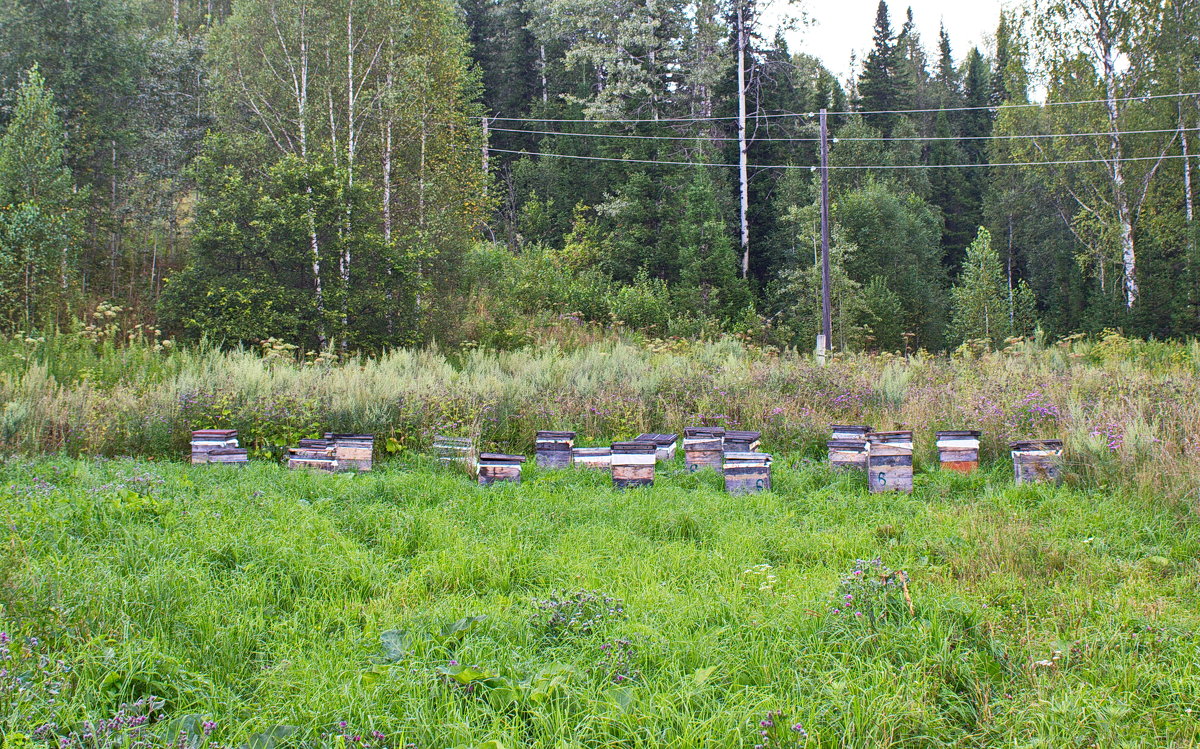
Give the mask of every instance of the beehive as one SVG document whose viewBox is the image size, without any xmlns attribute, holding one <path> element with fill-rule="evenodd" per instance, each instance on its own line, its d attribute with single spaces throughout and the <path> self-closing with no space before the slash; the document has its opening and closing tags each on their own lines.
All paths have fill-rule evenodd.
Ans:
<svg viewBox="0 0 1200 749">
<path fill-rule="evenodd" d="M 235 464 L 242 465 L 248 463 L 248 451 L 243 448 L 230 447 L 232 448 L 217 448 L 208 452 L 207 463 L 212 464 Z"/>
<path fill-rule="evenodd" d="M 1061 480 L 1061 470 L 1063 451 L 1063 441 L 1056 439 L 1020 441 L 1011 443 L 1015 482 L 1019 484 L 1038 482 L 1057 482 Z"/>
<path fill-rule="evenodd" d="M 872 430 L 870 426 L 862 425 L 851 425 L 831 424 L 831 438 L 827 442 L 828 457 L 832 468 L 865 471 L 867 463 L 867 444 L 866 437 Z"/>
<path fill-rule="evenodd" d="M 770 472 L 771 454 L 754 451 L 744 451 L 742 452 L 725 452 L 724 457 L 723 470 L 726 490 L 730 493 L 745 493 L 765 491 L 771 489 L 771 477 Z"/>
<path fill-rule="evenodd" d="M 498 482 L 505 482 L 520 483 L 522 464 L 526 461 L 526 456 L 494 453 L 481 453 L 478 457 L 478 482 L 482 485 L 488 485 Z"/>
<path fill-rule="evenodd" d="M 979 467 L 979 440 L 981 432 L 974 430 L 952 430 L 936 432 L 939 461 L 942 469 L 966 473 L 971 473 Z"/>
<path fill-rule="evenodd" d="M 572 431 L 538 431 L 536 435 L 535 448 L 536 463 L 539 468 L 550 469 L 570 468 L 572 461 L 572 450 L 576 434 Z"/>
<path fill-rule="evenodd" d="M 324 437 L 326 441 L 332 443 L 336 462 L 336 471 L 348 470 L 371 471 L 373 463 L 374 435 L 366 434 L 345 434 L 325 433 Z"/>
<path fill-rule="evenodd" d="M 725 429 L 717 427 L 690 427 L 684 429 L 684 451 L 687 470 L 693 472 L 709 466 L 720 471 L 723 465 L 724 443 Z"/>
<path fill-rule="evenodd" d="M 654 480 L 657 448 L 653 442 L 626 441 L 622 442 L 614 442 L 611 447 L 611 458 L 613 485 L 617 488 L 624 488 L 636 486 L 651 486 Z"/>
<path fill-rule="evenodd" d="M 476 461 L 475 448 L 473 439 L 468 437 L 456 437 L 440 435 L 436 435 L 434 439 L 433 448 L 441 464 L 446 466 L 453 465 L 458 465 L 469 471 L 473 470 Z"/>
<path fill-rule="evenodd" d="M 896 431 L 894 432 L 873 432 L 868 434 L 867 472 L 869 485 L 872 492 L 895 491 L 911 492 L 913 487 L 913 444 L 911 431 Z"/>
<path fill-rule="evenodd" d="M 650 442 L 656 444 L 656 458 L 658 462 L 669 462 L 674 460 L 677 448 L 678 434 L 645 433 L 636 437 L 634 441 L 645 442 Z"/>
<path fill-rule="evenodd" d="M 334 471 L 338 468 L 333 440 L 317 439 L 300 439 L 298 447 L 288 448 L 288 461 L 287 465 L 289 469 L 314 469 L 328 471 Z"/>
<path fill-rule="evenodd" d="M 827 445 L 830 465 L 835 469 L 865 471 L 867 464 L 867 444 L 865 440 L 828 440 Z"/>
<path fill-rule="evenodd" d="M 239 448 L 236 430 L 205 429 L 192 431 L 191 439 L 191 463 L 196 464 L 202 464 L 210 462 L 209 457 L 214 450 L 223 449 L 234 449 Z"/>
<path fill-rule="evenodd" d="M 755 431 L 726 431 L 724 438 L 724 444 L 723 448 L 725 452 L 753 452 L 758 450 L 760 444 L 761 432 Z"/>
<path fill-rule="evenodd" d="M 580 467 L 608 471 L 611 467 L 611 460 L 612 452 L 611 447 L 577 447 L 572 449 L 572 460 L 575 467 Z"/>
</svg>

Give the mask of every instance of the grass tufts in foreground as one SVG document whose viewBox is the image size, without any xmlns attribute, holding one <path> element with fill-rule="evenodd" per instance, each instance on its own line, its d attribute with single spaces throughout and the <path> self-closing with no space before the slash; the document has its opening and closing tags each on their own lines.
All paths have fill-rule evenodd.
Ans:
<svg viewBox="0 0 1200 749">
<path fill-rule="evenodd" d="M 624 746 L 635 747 L 871 746 L 1191 746 L 1200 741 L 1200 532 L 1189 508 L 1115 490 L 1012 485 L 1008 465 L 998 464 L 972 477 L 919 472 L 914 495 L 869 495 L 861 476 L 838 476 L 803 459 L 778 460 L 772 493 L 735 497 L 723 493 L 718 475 L 666 467 L 654 488 L 615 492 L 604 473 L 528 471 L 524 485 L 480 488 L 463 475 L 400 459 L 369 475 L 313 475 L 259 462 L 243 469 L 124 460 L 8 460 L 0 469 L 0 508 L 5 536 L 0 555 L 0 621 L 8 639 L 0 653 L 0 729 L 6 746 L 116 747 L 133 734 L 147 746 L 286 747 Z"/>
</svg>

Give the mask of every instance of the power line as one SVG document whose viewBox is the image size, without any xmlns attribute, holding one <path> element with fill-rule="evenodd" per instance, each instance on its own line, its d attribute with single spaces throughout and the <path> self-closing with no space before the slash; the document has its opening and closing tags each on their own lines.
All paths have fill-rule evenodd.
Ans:
<svg viewBox="0 0 1200 749">
<path fill-rule="evenodd" d="M 1111 102 L 1141 102 L 1159 99 L 1193 97 L 1200 96 L 1200 91 L 1185 93 L 1158 94 L 1100 99 L 1053 102 L 991 105 L 890 110 L 876 110 L 828 112 L 829 115 L 842 115 L 865 114 L 874 115 L 977 111 L 993 111 L 1040 107 L 1104 104 Z M 693 123 L 737 120 L 737 116 L 636 119 L 566 119 L 477 115 L 474 119 L 487 119 L 491 121 L 562 123 L 620 123 L 624 124 L 647 123 Z M 763 119 L 793 117 L 816 117 L 814 112 L 798 113 L 755 114 L 751 119 Z"/>
<path fill-rule="evenodd" d="M 1058 160 L 1034 162 L 1006 162 L 990 163 L 887 165 L 829 165 L 830 170 L 889 170 L 912 169 L 1010 167 L 1023 166 L 1047 166 L 1102 163 L 1109 164 L 1118 161 L 1123 163 L 1188 158 L 1193 157 L 1180 154 L 1144 157 L 1124 157 L 1120 159 L 1088 159 Z M 724 167 L 737 168 L 738 164 L 708 162 L 651 160 L 521 151 L 488 147 L 489 152 L 555 158 L 658 165 L 705 167 Z M 754 169 L 800 169 L 814 171 L 817 167 L 786 164 L 784 165 L 748 165 Z"/>
<path fill-rule="evenodd" d="M 846 142 L 887 142 L 906 141 L 925 142 L 971 140 L 1000 140 L 1054 138 L 1097 137 L 1174 133 L 1200 131 L 1200 127 L 1106 132 L 1015 134 L 980 136 L 911 136 L 887 138 L 849 137 L 831 137 L 831 143 Z M 500 132 L 537 135 L 626 139 L 678 141 L 701 141 L 736 142 L 739 138 L 723 136 L 665 136 L 605 133 L 588 133 L 540 130 L 531 130 L 489 127 L 489 132 Z M 754 142 L 819 142 L 819 137 L 754 137 L 747 140 Z"/>
</svg>

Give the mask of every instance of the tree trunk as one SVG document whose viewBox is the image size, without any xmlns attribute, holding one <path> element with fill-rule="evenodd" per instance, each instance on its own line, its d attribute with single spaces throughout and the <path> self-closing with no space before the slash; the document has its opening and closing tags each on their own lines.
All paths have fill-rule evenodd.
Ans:
<svg viewBox="0 0 1200 749">
<path fill-rule="evenodd" d="M 746 57 L 747 37 L 744 18 L 744 7 L 739 0 L 737 7 L 737 41 L 738 55 L 737 59 L 738 81 L 738 129 L 740 197 L 739 217 L 740 225 L 740 242 L 742 250 L 741 270 L 743 279 L 748 277 L 750 250 L 748 215 L 749 192 L 748 187 L 748 157 L 746 111 L 747 107 L 746 96 Z"/>
<path fill-rule="evenodd" d="M 1123 153 L 1120 132 L 1115 52 L 1107 24 L 1102 23 L 1098 30 L 1105 88 L 1105 103 L 1109 126 L 1110 166 L 1113 194 L 1113 204 L 1117 212 L 1122 263 L 1124 275 L 1124 287 L 1126 308 L 1132 308 L 1138 296 L 1138 286 L 1136 268 L 1136 252 L 1131 210 L 1126 190 L 1122 159 Z"/>
</svg>

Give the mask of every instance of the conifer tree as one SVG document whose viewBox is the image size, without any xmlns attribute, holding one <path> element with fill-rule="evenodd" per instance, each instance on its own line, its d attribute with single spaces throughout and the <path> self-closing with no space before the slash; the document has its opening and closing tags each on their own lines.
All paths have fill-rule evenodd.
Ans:
<svg viewBox="0 0 1200 749">
<path fill-rule="evenodd" d="M 985 340 L 994 345 L 1006 337 L 1010 329 L 1010 310 L 1004 296 L 1004 281 L 998 256 L 991 243 L 991 236 L 986 228 L 980 227 L 976 238 L 967 249 L 966 255 L 958 281 L 951 291 L 952 304 L 951 339 L 959 342 Z"/>
<path fill-rule="evenodd" d="M 893 35 L 887 3 L 880 0 L 874 26 L 873 47 L 866 57 L 863 70 L 858 83 L 860 109 L 865 112 L 885 112 L 896 109 L 897 94 L 896 85 L 897 49 Z M 890 136 L 896 116 L 887 114 L 868 114 L 863 116 L 867 124 L 880 130 L 885 137 Z"/>
</svg>

